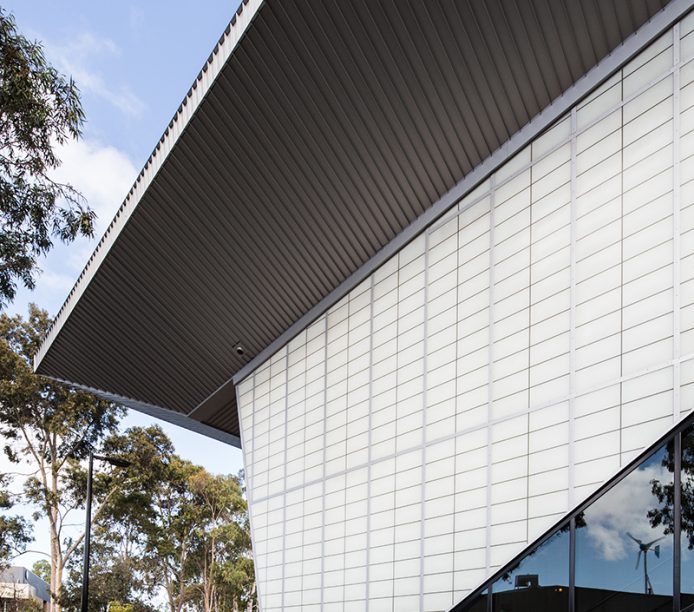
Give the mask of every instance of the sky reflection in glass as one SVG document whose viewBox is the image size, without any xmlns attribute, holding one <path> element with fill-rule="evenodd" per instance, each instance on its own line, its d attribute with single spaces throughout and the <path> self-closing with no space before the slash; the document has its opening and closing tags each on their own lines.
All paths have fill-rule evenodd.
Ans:
<svg viewBox="0 0 694 612">
<path fill-rule="evenodd" d="M 555 612 L 568 612 L 569 558 L 569 542 L 570 536 L 568 527 L 556 533 L 534 551 L 528 554 L 516 567 L 511 569 L 493 584 L 494 612 L 534 612 L 538 610 L 551 610 Z"/>
<path fill-rule="evenodd" d="M 576 542 L 576 576 L 577 612 L 607 612 L 637 609 L 641 612 L 671 609 L 673 585 L 673 556 L 672 535 L 668 535 L 669 528 L 662 518 L 671 515 L 671 505 L 667 499 L 660 503 L 656 492 L 673 485 L 672 464 L 672 445 L 668 448 L 663 446 L 577 517 Z"/>
</svg>

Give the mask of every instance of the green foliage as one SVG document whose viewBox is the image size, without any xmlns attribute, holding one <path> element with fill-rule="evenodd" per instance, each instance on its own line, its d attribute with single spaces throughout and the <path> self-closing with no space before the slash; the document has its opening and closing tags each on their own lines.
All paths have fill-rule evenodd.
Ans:
<svg viewBox="0 0 694 612">
<path fill-rule="evenodd" d="M 42 559 L 34 563 L 32 567 L 32 572 L 37 576 L 42 579 L 47 583 L 50 583 L 50 571 L 51 573 L 50 563 L 44 559 Z"/>
<path fill-rule="evenodd" d="M 76 506 L 83 501 L 86 474 L 79 462 L 108 435 L 114 432 L 124 410 L 89 393 L 60 384 L 34 374 L 32 360 L 51 323 L 47 313 L 31 304 L 27 321 L 20 316 L 0 315 L 0 432 L 7 442 L 4 448 L 6 456 L 15 462 L 25 458 L 38 463 L 37 475 L 27 478 L 25 485 L 25 496 L 39 508 L 42 514 L 48 514 L 58 503 L 70 503 Z M 55 489 L 60 484 L 61 492 Z"/>
<path fill-rule="evenodd" d="M 55 147 L 80 136 L 84 115 L 75 83 L 62 75 L 47 62 L 41 46 L 18 33 L 13 16 L 0 9 L 0 224 L 0 307 L 14 297 L 18 280 L 31 289 L 35 284 L 36 258 L 51 249 L 53 237 L 68 243 L 78 235 L 93 236 L 94 213 L 86 207 L 82 197 L 71 185 L 57 182 L 50 177 L 51 173 L 60 163 L 56 155 Z"/>
<path fill-rule="evenodd" d="M 231 475 L 212 475 L 203 469 L 190 476 L 188 484 L 194 496 L 193 504 L 196 527 L 194 531 L 189 567 L 190 577 L 200 583 L 194 591 L 194 598 L 199 604 L 196 608 L 215 610 L 233 609 L 234 605 L 243 610 L 254 598 L 254 578 L 247 505 L 242 493 L 243 485 L 239 478 Z"/>
<path fill-rule="evenodd" d="M 43 605 L 37 601 L 22 599 L 8 599 L 0 598 L 0 605 L 2 605 L 3 612 L 43 612 Z"/>
<path fill-rule="evenodd" d="M 124 411 L 111 403 L 97 398 L 93 395 L 35 375 L 31 363 L 51 323 L 47 312 L 31 304 L 27 321 L 20 316 L 0 315 L 0 432 L 10 443 L 4 448 L 7 455 L 12 461 L 38 450 L 37 457 L 43 457 L 45 463 L 59 468 L 71 461 L 85 458 L 91 448 L 96 447 L 105 436 L 115 431 L 118 422 Z M 37 482 L 32 484 L 41 489 L 42 483 Z"/>
<path fill-rule="evenodd" d="M 142 551 L 152 516 L 150 501 L 151 491 L 160 485 L 160 480 L 166 477 L 165 468 L 173 455 L 173 445 L 158 426 L 143 428 L 136 427 L 110 436 L 104 441 L 102 452 L 109 456 L 117 456 L 130 462 L 129 468 L 119 468 L 96 474 L 93 484 L 96 496 L 102 498 L 111 491 L 109 501 L 93 525 L 92 533 L 89 610 L 98 611 L 113 610 L 113 601 L 135 612 L 149 612 L 151 609 L 146 602 L 154 587 L 145 581 Z M 61 602 L 66 610 L 78 610 L 81 596 L 82 548 L 69 563 L 67 579 Z"/>
<path fill-rule="evenodd" d="M 62 526 L 82 519 L 69 514 L 83 507 L 86 488 L 85 459 L 91 449 L 127 460 L 131 464 L 126 469 L 96 462 L 93 484 L 95 509 L 93 513 L 89 611 L 98 612 L 117 605 L 133 612 L 152 612 L 147 602 L 152 593 L 164 587 L 171 612 L 245 610 L 255 605 L 255 589 L 249 524 L 242 477 L 214 475 L 176 455 L 171 441 L 158 426 L 135 427 L 121 433 L 116 428 L 124 410 L 84 392 L 61 385 L 35 375 L 30 362 L 51 322 L 46 313 L 31 305 L 28 320 L 0 314 L 0 433 L 8 440 L 4 451 L 12 461 L 29 460 L 37 474 L 26 479 L 23 497 L 37 508 L 37 513 L 48 518 L 51 541 L 51 563 L 37 567 L 37 573 L 45 577 L 57 602 L 66 610 L 80 609 L 82 534 L 72 540 L 61 538 Z M 65 568 L 67 581 L 64 589 L 61 578 Z"/>
<path fill-rule="evenodd" d="M 119 602 L 111 601 L 108 607 L 109 612 L 135 612 L 135 608 L 133 604 L 127 603 L 128 604 L 123 604 Z"/>
<path fill-rule="evenodd" d="M 97 530 L 99 542 L 117 543 L 122 553 L 137 559 L 131 575 L 142 581 L 133 592 L 165 587 L 170 611 L 203 610 L 217 612 L 245 609 L 249 603 L 255 601 L 254 577 L 248 516 L 242 481 L 236 476 L 213 475 L 176 455 L 170 441 L 158 427 L 136 428 L 109 438 L 104 445 L 105 452 L 127 458 L 133 467 L 113 498 L 108 513 L 100 519 Z M 124 602 L 132 601 L 125 594 L 112 594 L 113 599 Z"/>
<path fill-rule="evenodd" d="M 31 541 L 31 532 L 30 527 L 22 517 L 14 516 L 9 516 L 8 511 L 14 506 L 12 496 L 6 488 L 7 482 L 7 477 L 0 473 L 0 569 L 2 569 L 10 564 L 11 558 L 25 549 L 27 543 Z"/>
<path fill-rule="evenodd" d="M 103 446 L 103 452 L 108 455 L 121 457 L 130 463 L 127 473 L 127 478 L 120 481 L 117 493 L 112 498 L 107 514 L 103 520 L 109 522 L 111 528 L 127 530 L 130 534 L 134 531 L 145 533 L 156 519 L 155 511 L 152 507 L 152 492 L 160 489 L 173 472 L 172 463 L 178 461 L 171 441 L 157 425 L 144 428 L 140 427 L 129 428 L 124 434 L 115 434 L 106 439 Z M 107 481 L 99 486 L 109 486 Z M 121 477 L 126 472 L 120 471 Z"/>
<path fill-rule="evenodd" d="M 62 569 L 81 543 L 82 535 L 71 541 L 62 537 L 62 526 L 72 520 L 70 513 L 83 505 L 86 475 L 81 462 L 92 448 L 98 448 L 106 437 L 114 433 L 125 410 L 90 394 L 33 374 L 32 360 L 51 323 L 46 312 L 31 304 L 27 321 L 19 316 L 0 315 L 0 433 L 6 442 L 3 451 L 12 462 L 24 461 L 30 464 L 32 474 L 24 481 L 24 499 L 36 508 L 35 517 L 46 517 L 49 523 L 51 571 L 49 584 L 54 597 L 60 598 Z M 97 502 L 104 503 L 113 493 L 113 489 L 106 491 L 102 485 L 95 489 Z M 100 486 L 108 477 L 107 473 L 99 478 Z"/>
<path fill-rule="evenodd" d="M 145 600 L 149 593 L 141 579 L 141 575 L 138 556 L 125 554 L 106 532 L 102 531 L 100 537 L 96 537 L 91 550 L 90 582 L 89 587 L 89 611 L 112 611 L 115 605 L 132 612 L 153 612 L 153 608 L 147 604 Z M 79 555 L 74 555 L 69 564 L 67 580 L 61 598 L 61 604 L 65 610 L 79 610 L 81 599 L 82 565 L 82 548 Z"/>
<path fill-rule="evenodd" d="M 95 480 L 95 490 L 114 490 L 109 503 L 93 526 L 89 610 L 105 611 L 111 601 L 132 607 L 133 612 L 148 612 L 146 600 L 163 586 L 168 597 L 168 609 L 172 612 L 207 610 L 211 612 L 224 612 L 247 609 L 248 604 L 255 601 L 254 576 L 247 508 L 240 479 L 233 476 L 215 476 L 176 455 L 171 442 L 158 426 L 134 427 L 109 437 L 104 441 L 103 450 L 107 454 L 124 458 L 131 463 L 129 469 L 102 473 Z M 66 610 L 78 609 L 81 581 L 80 556 L 74 556 L 69 565 L 67 582 L 61 602 Z"/>
</svg>

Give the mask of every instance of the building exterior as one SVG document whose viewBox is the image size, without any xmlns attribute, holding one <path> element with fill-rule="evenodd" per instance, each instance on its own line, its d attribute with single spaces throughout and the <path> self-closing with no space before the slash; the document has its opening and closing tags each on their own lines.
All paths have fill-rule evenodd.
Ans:
<svg viewBox="0 0 694 612">
<path fill-rule="evenodd" d="M 678 23 L 521 152 L 238 385 L 243 447 L 248 478 L 259 589 L 265 609 L 363 609 L 370 599 L 369 610 L 447 610 L 682 418 L 691 407 L 694 376 L 694 305 L 687 296 L 694 274 L 694 216 L 689 223 L 687 210 L 694 200 L 687 183 L 694 178 L 694 157 L 688 158 L 687 109 L 694 107 L 689 78 L 681 63 L 694 22 L 692 16 Z"/>
<path fill-rule="evenodd" d="M 603 524 L 581 531 L 577 522 L 602 486 L 687 417 L 694 401 L 694 19 L 691 2 L 557 3 L 569 23 L 580 4 L 583 24 L 574 31 L 542 17 L 545 3 L 486 3 L 486 17 L 467 4 L 396 7 L 302 3 L 293 11 L 270 1 L 246 8 L 214 56 L 188 106 L 180 111 L 62 310 L 37 359 L 37 370 L 240 446 L 244 453 L 260 605 L 262 610 L 450 610 L 467 596 L 479 597 L 488 579 L 534 543 L 562 542 L 567 556 L 598 530 L 613 546 L 594 553 L 622 559 L 631 540 L 647 543 L 644 526 Z M 524 591 L 525 603 L 494 588 L 495 596 L 462 604 L 467 610 L 563 610 L 563 588 L 582 589 L 586 610 L 601 600 L 596 585 L 572 569 L 576 583 L 557 578 L 549 591 Z M 617 577 L 609 591 L 662 596 L 654 548 L 645 548 L 652 575 Z M 517 574 L 519 590 L 539 583 L 531 555 Z M 657 466 L 647 455 L 620 482 L 652 476 Z M 247 91 L 250 99 L 228 107 L 242 112 L 245 124 L 223 115 L 224 101 Z M 586 41 L 594 46 L 581 72 L 572 74 L 571 64 Z M 445 33 L 457 14 L 461 24 L 478 23 L 458 39 Z M 243 154 L 254 162 L 229 180 L 223 161 L 244 163 Z M 332 32 L 350 45 L 327 48 L 319 33 Z M 272 78 L 274 43 L 292 65 L 291 79 L 279 56 Z M 364 109 L 390 107 L 379 123 Z M 508 134 L 494 146 L 494 130 L 505 122 Z M 621 609 L 651 604 L 624 596 Z M 347 81 L 355 79 L 342 98 L 328 97 Z M 473 115 L 477 95 L 490 121 Z M 388 200 L 392 185 L 403 195 L 397 206 Z M 462 63 L 471 68 L 468 81 L 453 69 Z M 558 92 L 554 92 L 547 62 L 554 63 Z M 448 159 L 447 146 L 458 151 L 458 168 Z M 429 104 L 422 121 L 406 122 Z M 106 363 L 102 347 L 115 346 Z M 407 80 L 410 65 L 420 84 Z M 195 221 L 183 221 L 195 205 Z"/>
<path fill-rule="evenodd" d="M 39 604 L 41 609 L 47 609 L 50 602 L 50 595 L 49 586 L 40 578 L 24 567 L 14 566 L 0 572 L 0 609 L 9 611 L 22 610 L 21 602 L 34 602 Z"/>
</svg>

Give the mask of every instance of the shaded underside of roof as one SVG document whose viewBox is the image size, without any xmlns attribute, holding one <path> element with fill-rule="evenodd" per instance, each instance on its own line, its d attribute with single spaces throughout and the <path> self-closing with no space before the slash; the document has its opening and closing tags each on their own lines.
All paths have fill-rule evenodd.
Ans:
<svg viewBox="0 0 694 612">
<path fill-rule="evenodd" d="M 180 120 L 154 157 L 158 170 L 121 209 L 127 218 L 88 266 L 60 314 L 37 362 L 37 372 L 106 392 L 134 406 L 155 406 L 237 437 L 239 432 L 231 377 L 358 270 L 537 115 L 667 4 L 667 0 L 510 0 L 418 2 L 411 0 L 268 0 L 255 7 L 249 23 L 217 73 L 205 76 L 210 83 L 187 121 Z M 240 357 L 234 347 L 240 343 L 246 351 Z"/>
</svg>

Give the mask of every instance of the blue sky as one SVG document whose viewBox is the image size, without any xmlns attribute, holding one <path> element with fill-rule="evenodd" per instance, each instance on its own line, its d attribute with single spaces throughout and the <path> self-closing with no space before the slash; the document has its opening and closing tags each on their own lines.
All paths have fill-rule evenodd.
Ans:
<svg viewBox="0 0 694 612">
<path fill-rule="evenodd" d="M 43 43 L 49 61 L 62 72 L 73 77 L 80 89 L 87 119 L 82 140 L 67 145 L 60 153 L 63 164 L 56 176 L 78 188 L 98 215 L 97 236 L 92 240 L 80 240 L 68 247 L 58 245 L 41 263 L 42 272 L 35 291 L 20 290 L 9 311 L 26 314 L 28 303 L 34 302 L 54 315 L 60 307 L 96 244 L 236 10 L 239 0 L 198 0 L 194 3 L 181 0 L 140 0 L 112 2 L 89 0 L 11 0 L 3 3 L 4 8 L 14 14 L 20 32 Z M 159 422 L 174 442 L 177 452 L 216 473 L 235 473 L 242 468 L 241 451 L 172 425 Z M 144 425 L 158 421 L 131 411 L 123 426 Z M 46 547 L 45 528 L 39 523 L 34 531 L 37 538 L 33 548 Z M 18 560 L 29 567 L 40 556 L 26 555 Z"/>
</svg>

